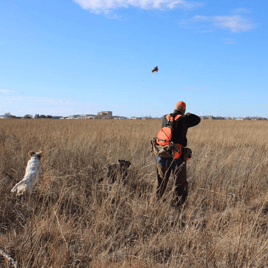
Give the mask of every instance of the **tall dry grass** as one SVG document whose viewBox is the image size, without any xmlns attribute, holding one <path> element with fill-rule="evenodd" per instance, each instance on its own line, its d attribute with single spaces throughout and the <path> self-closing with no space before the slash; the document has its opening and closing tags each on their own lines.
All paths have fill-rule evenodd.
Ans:
<svg viewBox="0 0 268 268">
<path fill-rule="evenodd" d="M 193 157 L 187 167 L 190 190 L 187 202 L 180 211 L 173 205 L 174 195 L 173 179 L 171 178 L 164 202 L 151 202 L 152 190 L 156 174 L 155 161 L 149 149 L 151 138 L 157 133 L 161 124 L 161 120 L 134 121 L 100 120 L 0 120 L 0 248 L 15 259 L 20 267 L 194 267 L 267 267 L 268 259 L 268 184 L 267 179 L 268 157 L 268 122 L 252 121 L 203 121 L 196 127 L 188 130 L 188 145 L 193 151 Z M 41 149 L 45 152 L 42 162 L 43 176 L 35 186 L 32 195 L 19 198 L 14 196 L 9 192 L 15 183 L 22 179 L 27 161 L 27 151 Z M 116 163 L 119 158 L 131 161 L 130 173 L 126 184 L 119 181 L 112 185 L 106 181 L 98 183 L 99 179 L 106 176 L 106 164 Z M 8 267 L 7 261 L 0 257 L 0 267 Z"/>
</svg>

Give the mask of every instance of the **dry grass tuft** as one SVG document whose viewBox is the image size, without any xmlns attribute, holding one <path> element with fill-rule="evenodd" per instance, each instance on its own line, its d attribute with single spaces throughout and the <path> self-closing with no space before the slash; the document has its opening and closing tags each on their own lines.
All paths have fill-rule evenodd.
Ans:
<svg viewBox="0 0 268 268">
<path fill-rule="evenodd" d="M 19 267 L 139 267 L 143 268 L 156 267 L 265 267 L 268 262 L 268 184 L 267 179 L 268 157 L 268 122 L 206 121 L 188 132 L 189 147 L 193 150 L 193 157 L 188 166 L 188 179 L 190 186 L 190 193 L 186 205 L 179 211 L 173 205 L 173 180 L 171 179 L 165 202 L 152 203 L 152 188 L 156 174 L 155 161 L 149 150 L 151 138 L 157 133 L 161 124 L 160 120 L 134 121 L 100 120 L 0 120 L 0 248 L 18 262 Z M 11 188 L 23 177 L 28 158 L 26 153 L 31 150 L 44 150 L 44 157 L 41 163 L 43 170 L 42 178 L 34 188 L 32 195 L 18 198 L 10 193 Z M 107 163 L 116 163 L 118 158 L 131 161 L 130 171 L 127 183 L 119 181 L 112 185 L 105 180 Z M 0 256 L 0 268 L 9 266 Z M 98 184 L 98 180 L 104 177 L 104 181 Z"/>
</svg>

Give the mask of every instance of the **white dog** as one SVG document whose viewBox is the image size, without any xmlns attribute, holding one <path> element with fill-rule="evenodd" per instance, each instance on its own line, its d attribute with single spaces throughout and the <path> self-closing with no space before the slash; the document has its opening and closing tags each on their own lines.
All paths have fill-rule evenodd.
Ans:
<svg viewBox="0 0 268 268">
<path fill-rule="evenodd" d="M 27 154 L 32 158 L 28 161 L 27 165 L 25 175 L 23 179 L 12 188 L 11 192 L 13 192 L 13 193 L 17 192 L 17 196 L 24 194 L 24 192 L 31 193 L 33 185 L 39 178 L 39 177 L 42 172 L 41 166 L 39 165 L 40 163 L 40 159 L 43 153 L 42 151 L 37 152 L 31 151 Z"/>
</svg>

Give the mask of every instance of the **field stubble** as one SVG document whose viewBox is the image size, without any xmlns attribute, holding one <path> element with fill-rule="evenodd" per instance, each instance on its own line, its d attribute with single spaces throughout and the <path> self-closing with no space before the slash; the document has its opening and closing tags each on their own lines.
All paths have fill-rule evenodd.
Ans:
<svg viewBox="0 0 268 268">
<path fill-rule="evenodd" d="M 190 188 L 187 203 L 180 211 L 173 205 L 174 195 L 174 182 L 171 177 L 164 202 L 152 202 L 152 189 L 156 175 L 155 160 L 150 151 L 150 141 L 160 128 L 161 120 L 134 121 L 123 120 L 0 120 L 0 248 L 15 259 L 20 267 L 194 267 L 265 267 L 268 262 L 268 184 L 267 179 L 268 157 L 268 122 L 250 121 L 203 121 L 196 127 L 188 130 L 188 145 L 193 151 L 193 157 L 187 166 Z M 41 149 L 45 152 L 42 161 L 43 174 L 40 181 L 35 185 L 32 195 L 18 198 L 10 193 L 11 188 L 23 177 L 27 161 L 27 151 Z M 119 181 L 112 185 L 105 180 L 107 163 L 116 163 L 118 158 L 131 161 L 127 183 Z M 4 259 L 0 257 L 0 267 L 9 267 Z M 104 177 L 104 181 L 98 184 L 98 180 Z"/>
</svg>

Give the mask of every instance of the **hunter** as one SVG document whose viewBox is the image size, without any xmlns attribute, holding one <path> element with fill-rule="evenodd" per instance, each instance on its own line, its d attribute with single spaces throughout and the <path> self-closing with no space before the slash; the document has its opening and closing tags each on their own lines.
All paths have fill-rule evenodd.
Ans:
<svg viewBox="0 0 268 268">
<path fill-rule="evenodd" d="M 164 194 L 171 172 L 173 172 L 175 180 L 175 185 L 176 199 L 178 206 L 182 205 L 186 200 L 188 193 L 188 186 L 186 170 L 186 161 L 191 158 L 191 150 L 185 146 L 187 146 L 187 140 L 186 136 L 188 128 L 198 125 L 201 119 L 197 115 L 189 113 L 185 114 L 186 106 L 185 102 L 179 101 L 176 105 L 173 113 L 164 116 L 163 118 L 162 127 L 157 136 L 153 141 L 153 149 L 157 157 L 157 178 L 154 189 L 157 198 L 160 199 Z"/>
</svg>

